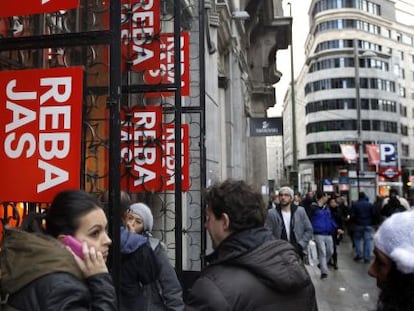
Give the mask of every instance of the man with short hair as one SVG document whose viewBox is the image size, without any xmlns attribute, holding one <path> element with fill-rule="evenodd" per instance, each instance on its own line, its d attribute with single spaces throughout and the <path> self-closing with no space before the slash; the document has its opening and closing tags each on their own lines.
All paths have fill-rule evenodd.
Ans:
<svg viewBox="0 0 414 311">
<path fill-rule="evenodd" d="M 293 201 L 294 197 L 294 191 L 289 187 L 286 186 L 279 189 L 279 204 L 276 208 L 269 210 L 266 225 L 277 239 L 282 239 L 291 243 L 295 248 L 302 259 L 306 256 L 308 243 L 312 239 L 313 231 L 312 226 L 304 208 L 301 206 L 295 205 Z"/>
<path fill-rule="evenodd" d="M 220 184 L 213 185 L 206 193 L 206 227 L 213 243 L 214 252 L 205 258 L 209 264 L 195 283 L 189 293 L 186 310 L 242 311 L 255 310 L 293 310 L 298 311 L 317 310 L 314 286 L 308 273 L 292 246 L 285 241 L 275 239 L 270 231 L 264 227 L 266 216 L 266 209 L 261 194 L 252 190 L 244 181 L 228 180 Z"/>
</svg>

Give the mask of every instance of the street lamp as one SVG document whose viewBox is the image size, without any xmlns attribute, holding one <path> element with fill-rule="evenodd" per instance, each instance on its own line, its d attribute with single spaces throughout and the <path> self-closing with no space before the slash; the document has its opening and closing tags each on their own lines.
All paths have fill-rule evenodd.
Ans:
<svg viewBox="0 0 414 311">
<path fill-rule="evenodd" d="M 355 88 L 356 96 L 355 94 L 357 117 L 357 134 L 358 156 L 357 178 L 357 182 L 358 196 L 360 191 L 360 173 L 364 171 L 364 161 L 363 156 L 364 152 L 363 149 L 362 124 L 361 109 L 362 109 L 361 105 L 360 90 L 360 72 L 359 61 L 362 57 L 364 59 L 378 56 L 377 53 L 371 50 L 366 51 L 359 56 L 359 52 L 358 39 L 353 39 L 354 49 L 354 56 L 355 84 Z M 377 174 L 377 167 L 376 172 Z"/>
<path fill-rule="evenodd" d="M 289 15 L 291 18 L 291 22 L 290 45 L 290 62 L 291 84 L 291 107 L 292 129 L 292 170 L 289 177 L 290 182 L 292 183 L 292 179 L 295 181 L 292 185 L 296 191 L 298 185 L 297 180 L 298 172 L 297 149 L 296 126 L 295 90 L 294 67 L 294 63 L 293 40 L 293 28 L 292 7 L 292 3 L 288 1 L 287 5 L 289 6 Z"/>
<path fill-rule="evenodd" d="M 359 62 L 360 58 L 366 58 L 378 56 L 375 52 L 371 51 L 365 51 L 360 57 L 359 52 L 358 39 L 353 40 L 354 49 L 354 53 L 355 87 L 355 92 L 356 92 L 355 96 L 357 116 L 357 134 L 358 156 L 357 178 L 357 182 L 358 196 L 360 191 L 360 173 L 364 171 L 363 145 L 362 128 L 361 106 L 360 89 L 360 71 Z"/>
<path fill-rule="evenodd" d="M 359 196 L 360 188 L 360 174 L 363 170 L 363 152 L 362 127 L 361 108 L 360 89 L 359 66 L 359 54 L 358 39 L 353 40 L 354 49 L 354 53 L 355 87 L 355 93 L 356 91 L 355 98 L 356 102 L 357 120 L 357 133 L 358 155 L 357 180 L 357 184 L 358 194 Z"/>
</svg>

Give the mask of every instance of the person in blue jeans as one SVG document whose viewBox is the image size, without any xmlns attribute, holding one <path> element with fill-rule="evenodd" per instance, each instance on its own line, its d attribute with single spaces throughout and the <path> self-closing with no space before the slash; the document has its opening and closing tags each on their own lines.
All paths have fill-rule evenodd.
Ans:
<svg viewBox="0 0 414 311">
<path fill-rule="evenodd" d="M 317 246 L 318 252 L 319 267 L 321 271 L 321 279 L 324 279 L 328 277 L 328 268 L 327 263 L 333 254 L 334 249 L 333 244 L 332 232 L 337 230 L 337 225 L 332 217 L 330 210 L 326 203 L 330 197 L 324 192 L 319 190 L 315 192 L 316 201 L 311 204 L 310 218 L 313 229 L 314 239 Z"/>
<path fill-rule="evenodd" d="M 363 259 L 365 263 L 369 263 L 371 254 L 371 237 L 373 226 L 373 217 L 375 216 L 375 212 L 373 204 L 369 202 L 368 198 L 364 192 L 360 192 L 358 201 L 352 205 L 351 210 L 351 218 L 354 224 L 354 242 L 356 254 L 354 258 L 355 261 L 359 261 Z M 363 246 L 361 245 L 363 241 Z"/>
</svg>

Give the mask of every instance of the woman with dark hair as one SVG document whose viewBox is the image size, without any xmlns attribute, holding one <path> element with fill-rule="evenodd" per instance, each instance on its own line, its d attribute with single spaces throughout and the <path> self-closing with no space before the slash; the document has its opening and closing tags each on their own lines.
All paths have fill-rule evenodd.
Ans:
<svg viewBox="0 0 414 311">
<path fill-rule="evenodd" d="M 21 310 L 117 310 L 116 296 L 111 277 L 106 266 L 106 261 L 111 243 L 111 239 L 107 236 L 107 218 L 100 204 L 94 196 L 81 190 L 67 190 L 57 194 L 46 214 L 44 226 L 45 234 L 37 233 L 31 233 L 15 229 L 7 229 L 0 254 L 0 268 L 1 272 L 0 289 L 6 308 L 11 307 Z M 71 245 L 73 249 L 63 244 L 69 237 L 74 241 Z"/>
<path fill-rule="evenodd" d="M 377 285 L 381 290 L 378 302 L 378 311 L 396 310 L 401 311 L 410 311 L 414 310 L 414 237 L 413 229 L 414 225 L 414 212 L 411 211 L 394 214 L 383 222 L 374 236 L 375 250 L 374 248 L 375 260 L 367 273 L 377 279 Z"/>
</svg>

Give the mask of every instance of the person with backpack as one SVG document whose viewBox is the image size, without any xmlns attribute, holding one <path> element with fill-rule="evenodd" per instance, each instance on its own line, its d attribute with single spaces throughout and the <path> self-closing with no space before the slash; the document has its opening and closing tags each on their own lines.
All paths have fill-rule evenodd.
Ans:
<svg viewBox="0 0 414 311">
<path fill-rule="evenodd" d="M 106 263 L 110 246 L 112 242 L 107 233 L 107 218 L 99 201 L 92 195 L 81 190 L 65 190 L 56 195 L 46 213 L 41 215 L 43 219 L 38 223 L 46 227 L 36 226 L 43 231 L 36 233 L 24 231 L 20 229 L 6 229 L 0 255 L 0 290 L 1 296 L 0 309 L 33 311 L 44 310 L 103 310 L 108 311 L 117 310 L 117 302 L 116 293 Z M 71 242 L 65 247 L 64 242 L 70 238 Z"/>
<path fill-rule="evenodd" d="M 151 233 L 153 228 L 153 216 L 150 208 L 145 203 L 135 203 L 130 205 L 128 210 L 124 217 L 123 221 L 129 232 L 135 233 L 148 240 L 151 247 L 155 255 L 154 263 L 157 263 L 160 271 L 158 278 L 145 286 L 139 294 L 139 299 L 143 308 L 139 310 L 149 310 L 153 311 L 162 310 L 167 310 L 180 311 L 184 310 L 184 304 L 182 296 L 182 288 L 175 271 L 169 259 L 163 244 L 157 239 L 153 237 Z"/>
</svg>

